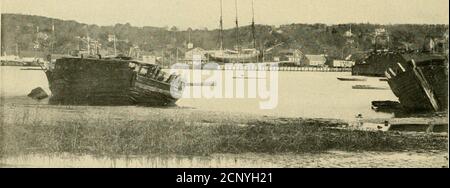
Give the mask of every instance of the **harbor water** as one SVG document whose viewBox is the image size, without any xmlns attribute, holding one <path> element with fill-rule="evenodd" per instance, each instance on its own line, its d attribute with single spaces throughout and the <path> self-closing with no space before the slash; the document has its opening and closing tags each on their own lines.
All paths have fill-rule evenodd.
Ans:
<svg viewBox="0 0 450 188">
<path fill-rule="evenodd" d="M 376 112 L 371 109 L 371 102 L 375 100 L 388 100 L 397 101 L 397 99 L 391 90 L 375 90 L 353 89 L 352 86 L 357 85 L 368 85 L 376 87 L 389 88 L 387 82 L 380 81 L 378 77 L 367 77 L 367 81 L 339 81 L 337 77 L 351 77 L 351 73 L 347 72 L 290 72 L 280 71 L 278 74 L 278 81 L 277 88 L 278 92 L 277 101 L 277 105 L 271 109 L 261 109 L 259 104 L 267 99 L 260 98 L 220 98 L 196 97 L 182 98 L 177 103 L 177 107 L 185 109 L 195 109 L 209 111 L 243 113 L 272 116 L 283 117 L 324 118 L 343 119 L 343 120 L 354 119 L 356 115 L 360 114 L 367 118 L 390 118 L 394 115 L 389 113 Z M 0 67 L 0 76 L 1 80 L 0 87 L 1 95 L 6 101 L 12 97 L 24 97 L 33 89 L 37 87 L 41 87 L 49 93 L 48 82 L 44 73 L 42 70 L 26 70 L 22 67 Z M 234 81 L 241 79 L 246 83 L 245 87 L 248 87 L 248 83 L 253 79 L 257 80 L 262 79 L 257 77 L 233 77 Z M 213 86 L 188 86 L 185 92 L 200 87 L 215 87 Z M 222 80 L 212 80 L 216 83 Z"/>
</svg>

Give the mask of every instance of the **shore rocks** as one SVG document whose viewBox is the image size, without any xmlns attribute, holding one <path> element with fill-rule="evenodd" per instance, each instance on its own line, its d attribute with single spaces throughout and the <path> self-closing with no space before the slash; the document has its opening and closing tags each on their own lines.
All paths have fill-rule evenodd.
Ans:
<svg viewBox="0 0 450 188">
<path fill-rule="evenodd" d="M 50 96 L 40 87 L 33 89 L 27 96 L 33 99 L 37 100 L 41 100 L 46 98 Z"/>
</svg>

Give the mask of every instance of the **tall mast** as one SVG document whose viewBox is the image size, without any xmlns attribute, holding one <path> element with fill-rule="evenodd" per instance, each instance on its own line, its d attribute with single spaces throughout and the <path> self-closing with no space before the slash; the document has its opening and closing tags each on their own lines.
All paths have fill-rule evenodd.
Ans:
<svg viewBox="0 0 450 188">
<path fill-rule="evenodd" d="M 235 0 L 236 17 L 236 45 L 238 49 L 239 52 L 239 29 L 238 14 L 238 7 L 237 0 Z"/>
<path fill-rule="evenodd" d="M 253 44 L 253 48 L 256 49 L 256 32 L 255 23 L 254 8 L 254 0 L 252 0 L 252 30 Z"/>
<path fill-rule="evenodd" d="M 0 56 L 3 56 L 4 55 L 3 51 L 2 40 L 3 39 L 1 29 L 2 31 L 2 16 L 1 9 L 2 11 L 1 2 L 0 5 Z"/>
<path fill-rule="evenodd" d="M 55 30 L 54 21 L 52 18 L 52 37 L 51 46 L 51 50 L 50 54 L 53 54 L 54 52 L 55 35 Z"/>
<path fill-rule="evenodd" d="M 220 50 L 223 50 L 223 37 L 224 39 L 223 34 L 223 0 L 220 0 L 220 15 L 221 13 L 220 20 L 220 37 L 219 35 L 220 39 L 219 39 L 220 41 Z"/>
</svg>

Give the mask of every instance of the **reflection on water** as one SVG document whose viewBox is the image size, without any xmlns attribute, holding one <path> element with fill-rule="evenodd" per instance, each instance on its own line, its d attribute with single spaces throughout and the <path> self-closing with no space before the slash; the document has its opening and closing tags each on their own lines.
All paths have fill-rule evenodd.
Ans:
<svg viewBox="0 0 450 188">
<path fill-rule="evenodd" d="M 448 167 L 447 161 L 448 155 L 444 152 L 431 153 L 399 152 L 350 152 L 330 151 L 330 152 L 318 154 L 278 154 L 274 155 L 264 154 L 216 154 L 207 157 L 175 156 L 140 156 L 115 158 L 103 157 L 96 157 L 89 155 L 71 155 L 67 154 L 53 155 L 38 155 L 38 154 L 15 157 L 11 157 L 0 159 L 0 167 L 35 167 L 66 168 L 70 167 L 77 168 L 293 168 L 304 167 L 308 168 L 325 167 L 421 167 Z"/>
<path fill-rule="evenodd" d="M 208 99 L 204 98 L 196 99 L 182 99 L 177 102 L 177 105 L 183 108 L 193 108 L 204 110 L 234 112 L 240 112 L 264 115 L 290 117 L 321 118 L 354 119 L 357 114 L 361 114 L 366 118 L 389 118 L 393 116 L 392 113 L 386 113 L 376 112 L 371 109 L 371 101 L 378 100 L 398 100 L 390 90 L 371 90 L 351 89 L 355 85 L 369 85 L 377 87 L 389 87 L 387 83 L 379 80 L 379 78 L 369 77 L 366 81 L 346 82 L 337 80 L 337 77 L 346 77 L 351 76 L 349 72 L 340 73 L 322 72 L 279 72 L 278 99 L 278 107 L 268 110 L 263 110 L 259 108 L 259 104 L 263 99 Z M 47 80 L 43 71 L 20 70 L 20 67 L 0 67 L 1 79 L 0 88 L 2 96 L 25 96 L 33 89 L 40 86 L 49 92 Z M 241 79 L 247 83 L 250 79 Z M 203 79 L 208 79 L 208 77 L 203 77 Z M 215 82 L 219 83 L 220 79 Z M 192 86 L 195 87 L 203 87 L 201 86 Z M 212 86 L 203 86 L 206 87 L 214 87 Z"/>
</svg>

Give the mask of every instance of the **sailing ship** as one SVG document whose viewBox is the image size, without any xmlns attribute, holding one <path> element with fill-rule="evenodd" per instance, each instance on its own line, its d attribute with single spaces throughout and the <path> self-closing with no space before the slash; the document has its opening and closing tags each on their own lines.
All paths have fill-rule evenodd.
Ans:
<svg viewBox="0 0 450 188">
<path fill-rule="evenodd" d="M 394 94 L 398 97 L 401 104 L 407 111 L 444 111 L 448 109 L 448 60 L 447 55 L 444 54 L 445 49 L 435 51 L 434 44 L 434 40 L 430 39 L 430 50 L 417 53 L 402 54 L 403 61 L 392 62 L 391 64 L 384 73 L 387 78 L 388 83 Z"/>
<path fill-rule="evenodd" d="M 237 0 L 235 0 L 236 16 L 236 21 L 235 19 L 236 27 L 236 45 L 235 50 L 223 49 L 223 19 L 222 0 L 220 2 L 221 15 L 220 18 L 220 36 L 219 34 L 220 42 L 220 50 L 213 51 L 207 54 L 209 60 L 211 61 L 225 63 L 242 63 L 257 62 L 263 58 L 263 53 L 259 50 L 256 49 L 256 30 L 255 26 L 254 7 L 254 3 L 252 0 L 252 11 L 253 15 L 252 20 L 252 26 L 253 48 L 245 49 L 240 48 L 240 41 L 238 11 L 238 7 Z"/>
</svg>

